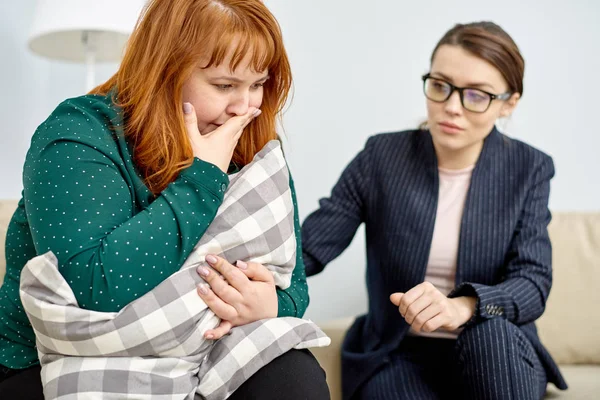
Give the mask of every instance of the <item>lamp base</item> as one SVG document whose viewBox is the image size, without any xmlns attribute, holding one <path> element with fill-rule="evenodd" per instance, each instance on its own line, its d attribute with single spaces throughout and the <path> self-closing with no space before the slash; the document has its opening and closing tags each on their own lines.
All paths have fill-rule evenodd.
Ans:
<svg viewBox="0 0 600 400">
<path fill-rule="evenodd" d="M 92 31 L 83 31 L 81 36 L 85 51 L 86 75 L 86 93 L 88 93 L 94 88 L 95 72 L 96 46 L 96 32 Z"/>
</svg>

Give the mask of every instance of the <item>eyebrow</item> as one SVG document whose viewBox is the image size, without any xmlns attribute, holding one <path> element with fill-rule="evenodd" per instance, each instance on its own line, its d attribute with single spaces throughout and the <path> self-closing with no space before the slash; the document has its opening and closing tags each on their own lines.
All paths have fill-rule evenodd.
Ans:
<svg viewBox="0 0 600 400">
<path fill-rule="evenodd" d="M 470 82 L 472 83 L 468 83 L 463 87 L 472 88 L 488 88 L 494 91 L 495 89 L 493 86 L 488 83 L 482 82 Z M 438 72 L 431 73 L 433 78 L 437 77 L 434 75 L 437 75 L 442 79 L 449 81 L 451 83 L 455 82 L 450 77 L 442 73 Z"/>
<path fill-rule="evenodd" d="M 241 83 L 245 82 L 243 80 L 233 76 L 220 76 L 211 78 L 213 80 L 225 80 L 237 83 Z M 268 74 L 263 77 L 255 81 L 256 82 L 266 81 L 266 80 L 270 78 L 270 74 L 269 76 Z"/>
</svg>

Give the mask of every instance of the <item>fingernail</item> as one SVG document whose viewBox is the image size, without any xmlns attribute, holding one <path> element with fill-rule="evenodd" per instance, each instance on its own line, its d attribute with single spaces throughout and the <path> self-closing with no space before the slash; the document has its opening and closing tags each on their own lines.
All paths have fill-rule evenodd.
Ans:
<svg viewBox="0 0 600 400">
<path fill-rule="evenodd" d="M 184 102 L 183 105 L 183 112 L 186 114 L 188 114 L 192 112 L 192 107 L 191 103 L 187 102 Z"/>
<path fill-rule="evenodd" d="M 203 284 L 199 284 L 197 287 L 201 294 L 206 295 L 208 292 L 207 285 Z"/>
<path fill-rule="evenodd" d="M 213 264 L 217 263 L 217 258 L 215 256 L 211 255 L 207 255 L 205 258 L 208 263 Z"/>
<path fill-rule="evenodd" d="M 239 268 L 244 270 L 247 269 L 248 266 L 247 263 L 241 260 L 239 260 L 236 262 L 236 266 Z"/>
<path fill-rule="evenodd" d="M 214 335 L 212 334 L 207 334 L 206 337 L 206 339 L 210 339 L 209 340 L 214 338 Z"/>
<path fill-rule="evenodd" d="M 261 116 L 262 111 L 259 109 L 258 109 L 254 111 L 253 116 L 255 118 L 259 116 L 260 114 Z"/>
<path fill-rule="evenodd" d="M 200 275 L 205 276 L 205 277 L 209 275 L 209 270 L 203 267 L 199 267 L 198 266 L 197 271 Z"/>
</svg>

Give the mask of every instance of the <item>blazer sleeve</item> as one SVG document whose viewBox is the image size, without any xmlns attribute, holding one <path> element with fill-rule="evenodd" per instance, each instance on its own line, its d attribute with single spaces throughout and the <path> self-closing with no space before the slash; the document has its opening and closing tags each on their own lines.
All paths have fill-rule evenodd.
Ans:
<svg viewBox="0 0 600 400">
<path fill-rule="evenodd" d="M 351 242 L 359 226 L 363 222 L 367 198 L 367 179 L 371 166 L 369 140 L 365 147 L 347 166 L 333 189 L 329 198 L 324 198 L 319 201 L 320 207 L 306 218 L 302 226 L 303 255 L 307 276 L 315 275 L 322 271 L 327 264 L 341 254 Z"/>
<path fill-rule="evenodd" d="M 478 298 L 474 316 L 467 324 L 477 320 L 501 317 L 519 325 L 531 322 L 540 317 L 544 311 L 552 282 L 552 250 L 547 228 L 551 218 L 548 203 L 550 188 L 550 181 L 555 172 L 552 160 L 547 155 L 534 171 L 531 186 L 525 199 L 524 205 L 514 235 L 507 253 L 505 273 L 500 283 L 492 286 L 475 283 L 461 283 L 448 297 L 471 296 Z"/>
</svg>

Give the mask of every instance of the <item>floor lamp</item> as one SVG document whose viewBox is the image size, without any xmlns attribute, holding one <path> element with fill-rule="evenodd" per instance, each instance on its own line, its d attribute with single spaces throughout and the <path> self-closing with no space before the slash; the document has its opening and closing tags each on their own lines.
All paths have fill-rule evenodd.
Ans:
<svg viewBox="0 0 600 400">
<path fill-rule="evenodd" d="M 103 62 L 117 62 L 121 59 L 125 44 L 143 8 L 145 0 L 37 0 L 34 18 L 29 37 L 29 48 L 35 53 L 48 58 L 66 61 L 85 63 L 87 71 L 86 78 L 86 93 L 94 88 L 95 64 Z"/>
</svg>

